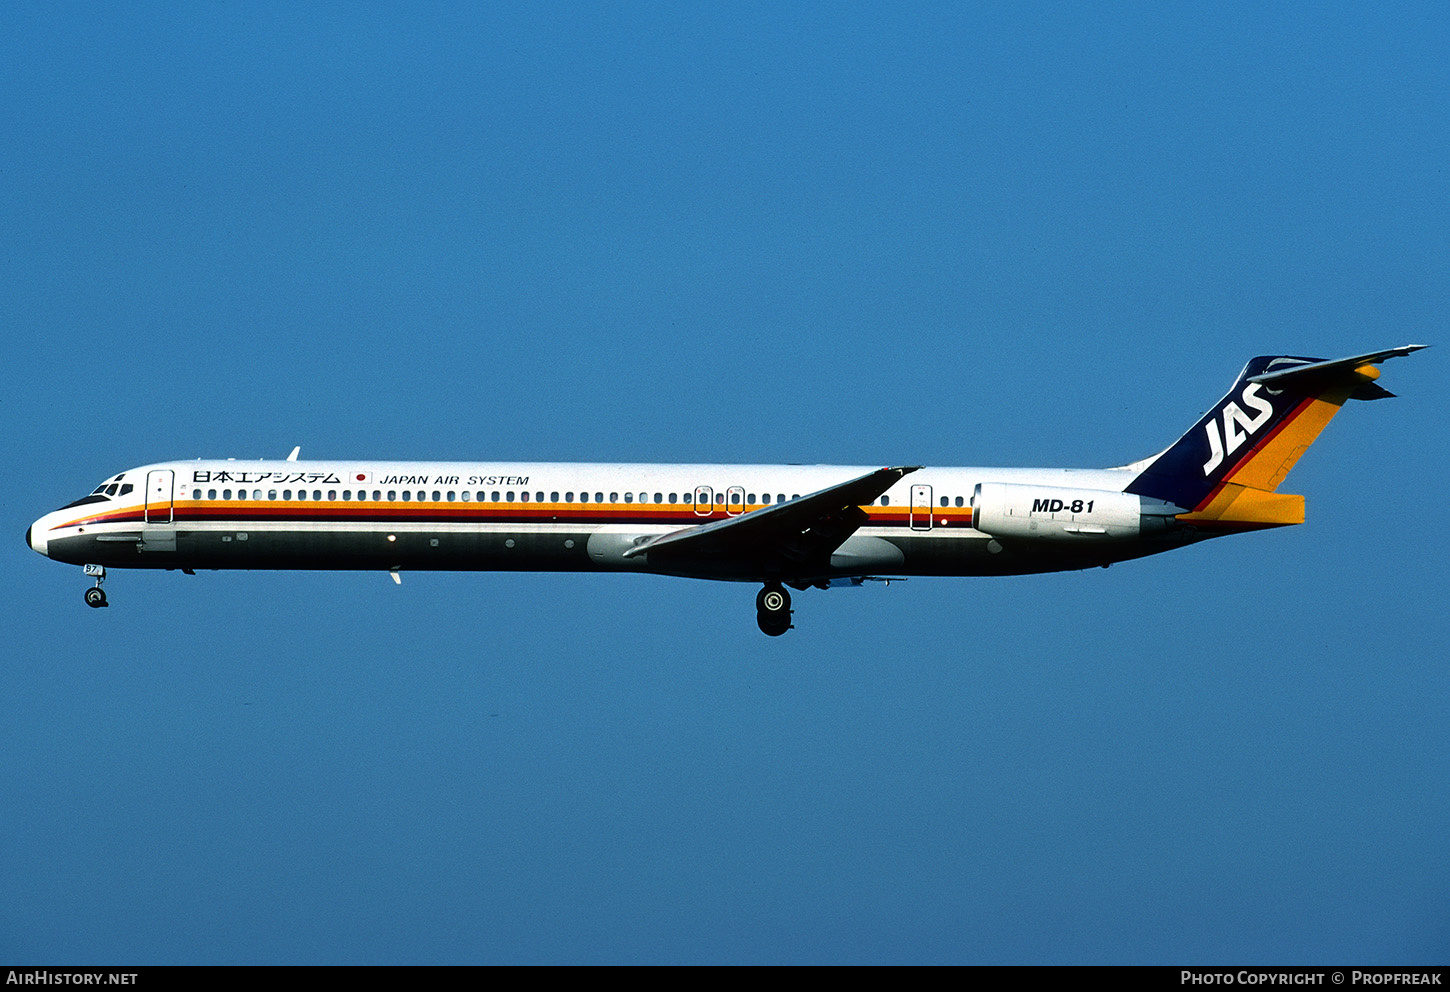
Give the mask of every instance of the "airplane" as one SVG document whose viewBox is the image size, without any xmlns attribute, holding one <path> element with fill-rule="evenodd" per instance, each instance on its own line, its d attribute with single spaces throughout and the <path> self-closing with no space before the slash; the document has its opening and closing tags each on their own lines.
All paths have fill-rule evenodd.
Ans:
<svg viewBox="0 0 1450 992">
<path fill-rule="evenodd" d="M 1097 469 L 842 467 L 812 465 L 301 461 L 296 447 L 284 461 L 194 460 L 143 465 L 112 476 L 86 496 L 37 519 L 25 533 L 28 546 L 51 559 L 81 566 L 96 582 L 84 592 L 89 607 L 109 605 L 102 587 L 108 568 L 381 570 L 397 581 L 405 570 L 636 572 L 757 584 L 757 624 L 765 634 L 778 637 L 794 627 L 790 590 L 922 576 L 995 576 L 1103 567 L 1225 535 L 1304 522 L 1304 497 L 1277 492 L 1286 475 L 1345 401 L 1392 397 L 1377 381 L 1380 363 L 1426 347 L 1409 345 L 1335 360 L 1265 355 L 1250 360 L 1227 393 L 1176 442 L 1157 455 L 1120 467 Z"/>
</svg>

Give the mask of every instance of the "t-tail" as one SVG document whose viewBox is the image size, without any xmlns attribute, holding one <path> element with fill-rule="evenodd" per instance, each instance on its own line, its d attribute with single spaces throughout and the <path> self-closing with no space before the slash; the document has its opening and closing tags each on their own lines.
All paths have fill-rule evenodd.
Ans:
<svg viewBox="0 0 1450 992">
<path fill-rule="evenodd" d="M 1419 350 L 1424 345 L 1412 345 L 1335 360 L 1288 356 L 1260 356 L 1249 361 L 1229 392 L 1172 446 L 1156 457 L 1134 466 L 1142 469 L 1125 492 L 1166 501 L 1188 511 L 1177 516 L 1180 521 L 1211 529 L 1240 530 L 1303 523 L 1304 497 L 1275 491 L 1299 459 L 1347 399 L 1375 400 L 1394 395 L 1375 383 L 1380 373 L 1375 364 Z"/>
</svg>

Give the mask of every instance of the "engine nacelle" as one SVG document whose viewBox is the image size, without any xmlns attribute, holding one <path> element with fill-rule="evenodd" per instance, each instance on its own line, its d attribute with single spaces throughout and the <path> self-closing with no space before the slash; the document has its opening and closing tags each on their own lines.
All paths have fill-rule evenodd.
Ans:
<svg viewBox="0 0 1450 992">
<path fill-rule="evenodd" d="M 1124 492 L 1004 483 L 983 483 L 976 486 L 973 501 L 973 527 L 995 538 L 1060 542 L 1087 542 L 1132 539 L 1148 534 L 1161 533 L 1174 524 L 1174 515 L 1186 511 L 1170 504 Z"/>
</svg>

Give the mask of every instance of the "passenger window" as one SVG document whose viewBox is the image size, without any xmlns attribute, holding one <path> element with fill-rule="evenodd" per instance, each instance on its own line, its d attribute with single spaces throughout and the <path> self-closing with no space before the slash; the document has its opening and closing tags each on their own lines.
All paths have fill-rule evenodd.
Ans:
<svg viewBox="0 0 1450 992">
<path fill-rule="evenodd" d="M 786 498 L 784 494 L 777 494 L 777 502 L 780 503 L 786 502 Z"/>
<path fill-rule="evenodd" d="M 381 491 L 374 490 L 372 494 L 372 500 L 376 502 L 381 500 Z"/>
<path fill-rule="evenodd" d="M 888 506 L 890 503 L 890 497 L 884 494 L 881 498 L 881 506 Z"/>
<path fill-rule="evenodd" d="M 692 504 L 693 500 L 693 495 L 690 493 L 684 493 L 682 499 L 683 503 L 688 504 Z"/>
<path fill-rule="evenodd" d="M 406 491 L 402 491 L 402 501 L 411 501 L 412 494 L 411 491 Z"/>
<path fill-rule="evenodd" d="M 673 492 L 669 494 L 669 504 L 676 504 L 678 501 L 678 494 Z"/>
<path fill-rule="evenodd" d="M 225 500 L 230 500 L 232 497 L 232 490 L 228 489 L 224 489 L 222 492 L 222 498 Z"/>
<path fill-rule="evenodd" d="M 312 494 L 312 499 L 315 501 L 320 501 L 322 498 L 322 490 L 314 490 Z"/>
<path fill-rule="evenodd" d="M 528 491 L 524 491 L 520 493 L 520 502 L 530 502 L 530 495 Z"/>
<path fill-rule="evenodd" d="M 501 501 L 500 498 L 500 491 L 492 491 L 491 497 L 492 497 L 491 501 L 496 503 Z"/>
<path fill-rule="evenodd" d="M 329 490 L 327 496 L 328 500 L 333 501 L 337 499 L 337 490 Z"/>
<path fill-rule="evenodd" d="M 387 492 L 387 499 L 390 503 L 396 501 L 397 495 L 396 491 L 391 490 Z"/>
<path fill-rule="evenodd" d="M 554 503 L 559 503 L 559 492 L 551 492 L 549 502 Z"/>
<path fill-rule="evenodd" d="M 582 492 L 579 494 L 580 502 L 585 503 L 589 503 L 589 494 L 586 492 Z"/>
<path fill-rule="evenodd" d="M 945 507 L 949 505 L 949 497 L 944 496 L 940 498 L 940 505 Z"/>
<path fill-rule="evenodd" d="M 771 502 L 771 495 L 765 492 L 762 496 L 762 503 L 768 506 Z"/>
<path fill-rule="evenodd" d="M 217 490 L 213 489 L 208 490 L 208 494 L 207 498 L 214 501 L 217 497 Z"/>
<path fill-rule="evenodd" d="M 663 493 L 654 493 L 654 502 L 657 504 L 663 503 Z"/>
<path fill-rule="evenodd" d="M 604 494 L 601 492 L 595 492 L 595 502 L 600 503 L 604 502 Z"/>
<path fill-rule="evenodd" d="M 964 498 L 958 495 L 955 499 L 955 504 L 958 508 L 964 506 Z"/>
<path fill-rule="evenodd" d="M 514 502 L 516 498 L 516 491 L 506 491 L 505 502 Z"/>
<path fill-rule="evenodd" d="M 292 492 L 289 488 L 289 490 L 283 490 L 282 499 L 289 501 L 292 499 Z"/>
<path fill-rule="evenodd" d="M 461 491 L 461 500 L 466 502 L 471 500 L 470 499 L 471 494 L 467 491 Z"/>
<path fill-rule="evenodd" d="M 433 491 L 432 496 L 432 502 L 441 502 L 441 491 Z M 420 492 L 420 499 L 422 494 Z"/>
</svg>

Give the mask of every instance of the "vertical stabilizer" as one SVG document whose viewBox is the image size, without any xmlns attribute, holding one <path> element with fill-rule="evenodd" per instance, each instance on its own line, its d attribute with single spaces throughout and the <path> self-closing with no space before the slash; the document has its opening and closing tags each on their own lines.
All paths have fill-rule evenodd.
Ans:
<svg viewBox="0 0 1450 992">
<path fill-rule="evenodd" d="M 1393 396 L 1373 381 L 1380 375 L 1376 363 L 1414 351 L 1424 346 L 1414 345 L 1332 361 L 1292 356 L 1260 356 L 1250 360 L 1227 394 L 1172 446 L 1157 457 L 1125 488 L 1128 492 L 1163 500 L 1192 510 L 1179 519 L 1195 522 L 1216 522 L 1244 527 L 1273 526 L 1303 522 L 1303 497 L 1277 494 L 1277 487 L 1347 399 L 1377 399 Z"/>
</svg>

